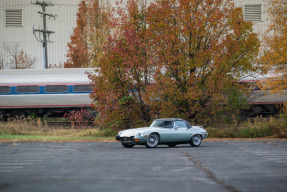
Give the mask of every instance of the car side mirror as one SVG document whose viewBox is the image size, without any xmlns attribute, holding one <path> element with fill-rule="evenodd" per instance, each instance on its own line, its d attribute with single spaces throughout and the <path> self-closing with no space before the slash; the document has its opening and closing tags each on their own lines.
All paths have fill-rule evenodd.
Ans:
<svg viewBox="0 0 287 192">
<path fill-rule="evenodd" d="M 176 130 L 180 127 L 178 126 L 176 126 L 175 129 Z"/>
</svg>

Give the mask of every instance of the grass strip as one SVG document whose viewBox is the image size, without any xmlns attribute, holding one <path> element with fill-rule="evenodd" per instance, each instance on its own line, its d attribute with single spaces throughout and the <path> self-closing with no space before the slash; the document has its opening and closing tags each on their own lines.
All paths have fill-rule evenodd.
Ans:
<svg viewBox="0 0 287 192">
<path fill-rule="evenodd" d="M 52 136 L 32 135 L 0 135 L 0 143 L 13 142 L 116 142 L 115 137 L 100 137 L 88 136 L 84 137 L 80 136 Z M 287 140 L 287 138 L 281 138 L 267 137 L 264 137 L 260 138 L 208 138 L 203 141 L 243 141 L 268 140 Z"/>
<path fill-rule="evenodd" d="M 86 137 L 78 136 L 53 136 L 33 135 L 0 135 L 0 142 L 44 142 L 114 142 L 116 141 L 114 137 L 98 137 L 90 136 Z"/>
</svg>

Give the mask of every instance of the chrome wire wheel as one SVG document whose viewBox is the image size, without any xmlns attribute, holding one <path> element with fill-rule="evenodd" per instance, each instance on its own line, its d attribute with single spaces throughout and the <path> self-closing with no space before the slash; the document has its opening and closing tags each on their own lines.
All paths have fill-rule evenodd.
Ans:
<svg viewBox="0 0 287 192">
<path fill-rule="evenodd" d="M 153 148 L 157 147 L 157 146 L 159 142 L 159 137 L 158 135 L 153 133 L 154 134 L 151 134 L 148 136 L 146 144 L 145 144 L 147 148 Z"/>
<path fill-rule="evenodd" d="M 201 143 L 202 140 L 201 135 L 197 134 L 195 135 L 193 135 L 191 139 L 190 144 L 191 146 L 198 147 Z"/>
</svg>

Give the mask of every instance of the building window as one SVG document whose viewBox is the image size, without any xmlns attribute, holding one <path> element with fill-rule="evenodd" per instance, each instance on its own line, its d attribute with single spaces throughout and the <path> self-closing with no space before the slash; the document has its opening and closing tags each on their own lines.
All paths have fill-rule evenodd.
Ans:
<svg viewBox="0 0 287 192">
<path fill-rule="evenodd" d="M 250 5 L 245 5 L 245 20 L 248 21 L 261 21 L 262 19 L 262 15 L 261 17 L 262 11 L 262 5 L 260 4 L 248 4 Z"/>
<path fill-rule="evenodd" d="M 6 27 L 20 27 L 24 26 L 22 24 L 22 9 L 15 9 L 13 10 L 6 10 Z"/>
</svg>

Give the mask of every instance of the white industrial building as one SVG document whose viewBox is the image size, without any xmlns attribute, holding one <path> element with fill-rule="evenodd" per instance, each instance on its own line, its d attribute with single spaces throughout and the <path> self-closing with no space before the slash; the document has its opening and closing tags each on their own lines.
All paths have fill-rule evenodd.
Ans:
<svg viewBox="0 0 287 192">
<path fill-rule="evenodd" d="M 42 43 L 37 41 L 33 33 L 33 27 L 36 29 L 43 29 L 43 18 L 38 12 L 42 11 L 41 6 L 30 3 L 37 0 L 0 0 L 0 50 L 2 58 L 3 68 L 4 69 L 13 67 L 9 60 L 8 52 L 4 50 L 4 46 L 9 47 L 12 51 L 16 48 L 19 50 L 23 49 L 27 53 L 33 58 L 35 58 L 35 63 L 33 67 L 39 69 L 44 68 L 43 50 Z M 47 17 L 47 29 L 56 33 L 51 34 L 49 38 L 50 43 L 48 43 L 48 63 L 52 65 L 59 65 L 66 61 L 65 57 L 67 48 L 67 44 L 70 40 L 70 36 L 72 33 L 76 23 L 76 14 L 80 0 L 53 0 L 45 2 L 50 2 L 54 5 L 46 7 L 46 12 L 53 15 L 57 15 L 55 19 Z"/>
<path fill-rule="evenodd" d="M 22 48 L 25 53 L 29 54 L 31 59 L 35 59 L 35 62 L 32 68 L 40 69 L 44 68 L 43 48 L 41 42 L 38 42 L 33 33 L 33 29 L 43 29 L 43 18 L 38 12 L 42 11 L 41 6 L 34 4 L 37 0 L 0 0 L 0 59 L 1 69 L 9 69 L 14 67 L 10 61 L 11 54 L 7 53 L 8 48 L 11 52 L 20 51 Z M 48 51 L 48 65 L 62 65 L 66 60 L 67 44 L 70 40 L 70 37 L 76 24 L 76 16 L 78 9 L 78 5 L 81 0 L 45 0 L 45 2 L 51 2 L 54 6 L 46 6 L 46 13 L 53 15 L 57 15 L 55 19 L 47 17 L 47 29 L 50 31 L 55 31 L 49 36 Z M 267 13 L 265 4 L 265 0 L 235 0 L 235 5 L 243 8 L 245 19 L 254 22 L 254 29 L 256 32 L 263 33 L 266 28 L 267 18 Z M 37 1 L 42 2 L 42 0 Z"/>
</svg>

